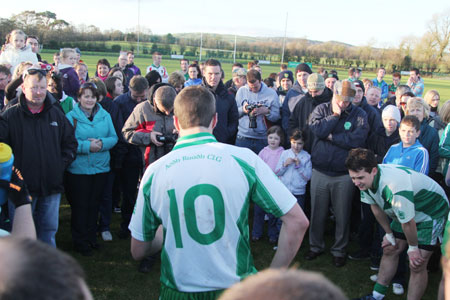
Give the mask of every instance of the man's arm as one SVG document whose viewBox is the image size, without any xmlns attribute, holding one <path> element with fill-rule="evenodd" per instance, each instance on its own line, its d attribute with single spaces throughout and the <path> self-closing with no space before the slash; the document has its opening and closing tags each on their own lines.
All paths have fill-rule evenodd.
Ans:
<svg viewBox="0 0 450 300">
<path fill-rule="evenodd" d="M 156 232 L 155 237 L 152 241 L 140 241 L 132 237 L 131 240 L 131 252 L 133 259 L 137 260 L 141 260 L 146 257 L 156 253 L 162 249 L 163 237 L 163 233 L 162 226 L 159 226 Z"/>
<path fill-rule="evenodd" d="M 412 218 L 409 222 L 403 223 L 401 225 L 403 231 L 406 237 L 409 246 L 418 246 L 418 240 L 417 231 L 417 227 L 415 222 Z"/>
<path fill-rule="evenodd" d="M 297 253 L 304 237 L 304 235 L 309 225 L 309 222 L 303 211 L 297 203 L 286 214 L 281 217 L 282 225 L 280 232 L 277 250 L 270 266 L 272 268 L 277 268 L 288 267 Z"/>
<path fill-rule="evenodd" d="M 390 227 L 390 223 L 388 218 L 386 214 L 379 206 L 375 204 L 371 204 L 371 209 L 376 219 L 380 225 L 386 233 L 392 233 L 392 231 Z"/>
</svg>

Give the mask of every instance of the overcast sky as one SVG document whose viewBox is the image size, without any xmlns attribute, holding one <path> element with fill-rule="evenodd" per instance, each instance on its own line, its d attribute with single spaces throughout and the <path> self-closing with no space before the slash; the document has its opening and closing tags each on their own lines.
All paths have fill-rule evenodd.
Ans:
<svg viewBox="0 0 450 300">
<path fill-rule="evenodd" d="M 75 25 L 81 24 L 94 25 L 103 30 L 110 29 L 118 29 L 122 31 L 137 27 L 139 10 L 140 25 L 149 28 L 156 34 L 192 32 L 202 32 L 256 36 L 284 36 L 284 32 L 287 12 L 287 37 L 304 38 L 322 41 L 338 41 L 356 45 L 367 45 L 369 41 L 375 42 L 374 46 L 384 47 L 397 46 L 403 37 L 413 35 L 420 37 L 426 30 L 427 24 L 433 15 L 450 8 L 449 0 L 400 0 L 394 1 L 388 0 L 368 1 L 354 0 L 290 1 L 262 0 L 256 1 L 234 0 L 221 1 L 207 0 L 170 1 L 164 0 L 140 0 L 140 11 L 138 7 L 138 0 L 111 0 L 107 1 L 83 0 L 72 1 L 28 0 L 20 0 L 12 5 L 2 5 L 0 17 L 8 18 L 25 10 L 48 11 L 56 13 L 57 17 Z"/>
</svg>

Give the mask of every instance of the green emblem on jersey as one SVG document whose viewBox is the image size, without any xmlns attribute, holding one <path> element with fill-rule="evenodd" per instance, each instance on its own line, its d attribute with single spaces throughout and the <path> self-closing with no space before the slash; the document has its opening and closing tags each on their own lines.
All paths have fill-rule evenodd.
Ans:
<svg viewBox="0 0 450 300">
<path fill-rule="evenodd" d="M 349 130 L 351 128 L 352 124 L 349 122 L 345 122 L 344 125 L 345 130 Z"/>
<path fill-rule="evenodd" d="M 405 219 L 405 215 L 404 212 L 400 211 L 398 211 L 398 215 L 399 219 Z"/>
</svg>

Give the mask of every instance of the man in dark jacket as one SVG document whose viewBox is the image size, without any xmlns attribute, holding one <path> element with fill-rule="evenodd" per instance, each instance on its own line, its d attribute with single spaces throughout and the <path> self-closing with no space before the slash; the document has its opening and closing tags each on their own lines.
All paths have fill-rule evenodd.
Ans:
<svg viewBox="0 0 450 300">
<path fill-rule="evenodd" d="M 23 92 L 18 99 L 18 103 L 5 111 L 3 117 L 7 125 L 6 130 L 0 131 L 0 141 L 10 145 L 15 156 L 14 165 L 21 171 L 33 199 L 32 204 L 37 237 L 44 242 L 56 248 L 55 237 L 58 227 L 60 197 L 63 190 L 63 177 L 64 171 L 75 158 L 77 147 L 77 142 L 74 135 L 74 129 L 61 110 L 54 105 L 46 92 L 47 86 L 46 72 L 40 69 L 29 69 L 26 73 L 22 87 Z M 10 216 L 13 220 L 14 207 L 10 207 Z"/>
<path fill-rule="evenodd" d="M 218 115 L 218 121 L 216 126 L 213 131 L 213 134 L 219 142 L 230 144 L 234 144 L 238 126 L 239 118 L 238 111 L 234 97 L 230 94 L 228 92 L 221 79 L 221 66 L 220 62 L 214 59 L 210 59 L 205 62 L 203 85 L 212 92 L 216 100 L 216 111 Z"/>
<path fill-rule="evenodd" d="M 306 138 L 304 149 L 309 153 L 311 153 L 313 138 L 311 131 L 310 131 L 308 122 L 311 113 L 317 105 L 330 102 L 333 96 L 332 91 L 325 86 L 323 77 L 317 73 L 313 73 L 308 78 L 307 83 L 308 91 L 300 101 L 296 105 L 290 117 L 288 135 L 290 136 L 295 129 L 300 129 L 305 134 Z"/>
<path fill-rule="evenodd" d="M 287 134 L 288 126 L 290 115 L 299 101 L 307 92 L 307 80 L 309 76 L 312 72 L 311 68 L 305 63 L 300 63 L 296 68 L 295 72 L 297 80 L 287 94 L 285 98 L 281 109 L 281 113 L 282 127 Z"/>
<path fill-rule="evenodd" d="M 335 242 L 331 249 L 335 266 L 340 267 L 345 265 L 346 259 L 345 249 L 349 238 L 349 220 L 354 189 L 352 181 L 346 171 L 345 160 L 350 149 L 364 146 L 369 129 L 366 113 L 361 109 L 351 104 L 356 92 L 354 84 L 346 80 L 336 82 L 334 95 L 331 103 L 325 103 L 317 106 L 311 114 L 309 125 L 314 135 L 311 157 L 313 169 L 311 181 L 311 223 L 309 236 L 310 244 L 310 251 L 305 255 L 306 260 L 311 260 L 323 253 L 325 244 L 323 236 L 330 203 L 333 209 L 336 222 L 335 237 Z"/>
<path fill-rule="evenodd" d="M 119 234 L 119 238 L 128 238 L 130 234 L 128 228 L 136 198 L 138 180 L 143 168 L 143 162 L 141 150 L 138 146 L 127 143 L 127 152 L 124 157 L 120 171 L 120 179 L 123 194 L 121 211 L 122 219 L 121 228 Z M 130 81 L 129 92 L 123 94 L 114 99 L 114 102 L 118 105 L 120 113 L 121 113 L 123 122 L 127 120 L 137 104 L 146 100 L 148 95 L 149 85 L 147 79 L 139 75 L 135 75 Z M 124 123 L 120 126 L 123 127 Z"/>
</svg>

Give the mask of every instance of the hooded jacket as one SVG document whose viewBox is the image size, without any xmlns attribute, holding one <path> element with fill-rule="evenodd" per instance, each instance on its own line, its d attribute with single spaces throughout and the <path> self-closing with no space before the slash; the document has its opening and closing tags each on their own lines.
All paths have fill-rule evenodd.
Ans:
<svg viewBox="0 0 450 300">
<path fill-rule="evenodd" d="M 314 135 L 314 139 L 311 152 L 311 157 L 313 168 L 329 176 L 340 176 L 348 173 L 345 163 L 349 150 L 360 147 L 364 147 L 369 130 L 367 115 L 363 110 L 351 104 L 338 116 L 333 115 L 332 102 L 317 105 L 311 114 L 309 123 L 310 129 Z"/>
<path fill-rule="evenodd" d="M 219 142 L 230 144 L 234 145 L 235 141 L 236 134 L 238 127 L 239 118 L 238 111 L 234 97 L 230 94 L 229 94 L 222 81 L 220 81 L 215 91 L 208 85 L 203 78 L 203 85 L 211 91 L 215 97 L 216 101 L 216 112 L 218 116 L 218 120 L 216 126 L 213 131 L 213 134 Z"/>
<path fill-rule="evenodd" d="M 11 146 L 15 157 L 14 165 L 21 171 L 30 192 L 31 196 L 48 196 L 54 194 L 63 192 L 63 175 L 64 171 L 76 157 L 77 142 L 74 135 L 74 130 L 60 108 L 53 104 L 49 97 L 48 92 L 41 112 L 34 114 L 28 109 L 24 94 L 19 95 L 18 103 L 5 111 L 2 115 L 7 125 L 7 130 L 0 131 L 0 141 L 4 142 Z"/>
<path fill-rule="evenodd" d="M 304 95 L 296 105 L 290 117 L 289 122 L 289 126 L 288 135 L 290 136 L 295 129 L 300 129 L 305 135 L 305 141 L 304 149 L 309 153 L 311 152 L 312 144 L 314 139 L 308 124 L 310 116 L 315 107 L 323 103 L 327 103 L 331 101 L 333 94 L 331 90 L 325 87 L 324 91 L 321 95 L 314 97 L 311 96 L 309 92 Z"/>
<path fill-rule="evenodd" d="M 289 127 L 289 122 L 290 116 L 294 109 L 296 105 L 300 100 L 306 93 L 303 90 L 301 86 L 297 80 L 292 87 L 287 93 L 285 98 L 284 99 L 283 104 L 281 110 L 282 127 L 285 131 L 287 134 Z"/>
<path fill-rule="evenodd" d="M 66 115 L 69 121 L 75 128 L 75 136 L 78 142 L 77 153 L 77 157 L 68 168 L 68 171 L 73 174 L 80 174 L 91 175 L 101 173 L 107 173 L 110 169 L 110 155 L 109 150 L 116 144 L 118 139 L 113 125 L 111 117 L 108 112 L 102 108 L 100 104 L 96 104 L 97 110 L 91 121 L 80 108 L 80 103 L 76 103 L 78 104 Z M 90 145 L 91 143 L 90 138 L 100 139 L 104 145 L 99 152 L 90 152 Z"/>
<path fill-rule="evenodd" d="M 267 139 L 267 127 L 265 118 L 273 123 L 279 120 L 280 116 L 280 107 L 277 93 L 273 89 L 269 88 L 261 81 L 261 87 L 258 93 L 252 93 L 247 85 L 241 87 L 236 94 L 236 101 L 235 106 L 237 105 L 239 113 L 239 118 L 238 135 L 243 137 L 257 139 Z M 249 116 L 243 112 L 243 106 L 246 102 L 249 104 L 260 104 L 266 106 L 270 110 L 269 114 L 265 116 L 259 115 L 256 120 L 257 124 L 257 128 L 249 128 Z"/>
<path fill-rule="evenodd" d="M 173 122 L 173 111 L 169 116 L 159 111 L 154 103 L 154 95 L 157 89 L 163 86 L 171 86 L 168 84 L 160 83 L 151 87 L 149 94 L 149 98 L 145 101 L 137 105 L 125 123 L 122 129 L 123 136 L 127 142 L 140 147 L 143 148 L 144 159 L 146 167 L 167 153 L 165 145 L 159 147 L 153 144 L 150 137 L 151 131 L 156 131 L 161 133 L 164 135 L 172 135 L 175 128 Z"/>
</svg>

